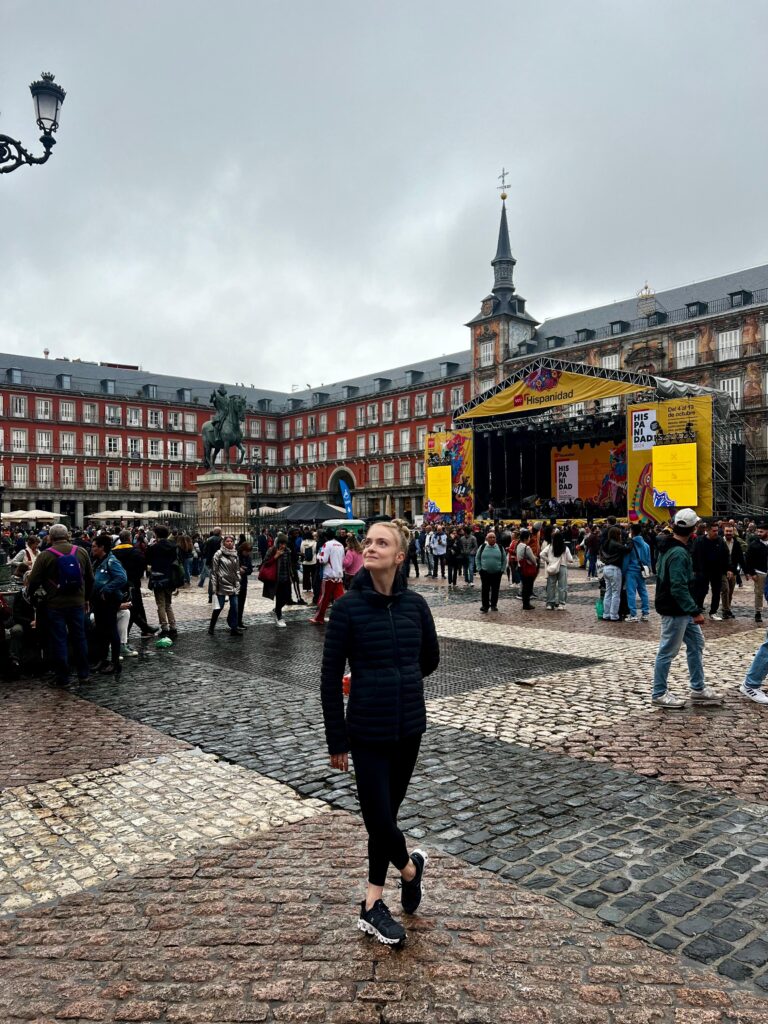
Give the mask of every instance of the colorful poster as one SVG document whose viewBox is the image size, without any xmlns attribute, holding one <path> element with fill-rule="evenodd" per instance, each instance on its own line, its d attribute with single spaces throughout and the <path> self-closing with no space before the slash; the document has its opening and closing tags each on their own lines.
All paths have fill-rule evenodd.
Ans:
<svg viewBox="0 0 768 1024">
<path fill-rule="evenodd" d="M 474 515 L 473 456 L 473 434 L 471 430 L 459 430 L 427 434 L 425 455 L 425 478 L 427 482 L 425 501 L 425 519 L 432 522 L 453 520 L 458 523 L 472 522 Z M 430 477 L 435 469 L 447 469 L 450 473 Z M 445 493 L 446 479 L 450 497 Z M 435 492 L 431 480 L 435 480 Z"/>
<path fill-rule="evenodd" d="M 643 392 L 646 388 L 635 383 L 539 367 L 520 380 L 463 413 L 456 416 L 456 420 L 463 420 L 488 417 L 520 412 L 539 412 L 549 408 Z"/>
<path fill-rule="evenodd" d="M 652 449 L 653 501 L 656 508 L 695 507 L 698 500 L 697 457 L 697 443 L 684 443 L 682 444 L 656 444 Z"/>
<path fill-rule="evenodd" d="M 602 442 L 595 444 L 575 445 L 551 449 L 551 483 L 553 496 L 558 494 L 557 464 L 564 460 L 575 460 L 578 464 L 578 484 L 577 493 L 569 495 L 571 499 L 576 498 L 598 504 L 609 504 L 623 507 L 626 501 L 627 485 L 627 462 L 625 441 L 617 445 L 610 442 Z M 559 496 L 556 500 L 565 500 Z"/>
<path fill-rule="evenodd" d="M 579 461 L 574 459 L 558 459 L 555 464 L 556 468 L 556 500 L 561 501 L 572 501 L 579 495 Z"/>
<path fill-rule="evenodd" d="M 654 475 L 654 458 L 658 461 L 657 448 L 668 447 L 675 449 L 688 445 L 655 445 L 657 434 L 661 432 L 666 435 L 691 433 L 696 459 L 696 503 L 690 505 L 702 518 L 713 515 L 713 398 L 703 396 L 631 406 L 627 410 L 628 484 L 628 514 L 631 521 L 669 521 L 675 506 L 664 504 L 665 483 L 669 484 L 669 478 L 656 481 Z M 648 427 L 635 448 L 634 422 L 641 422 Z M 650 448 L 646 447 L 646 436 L 649 432 L 654 436 Z M 636 421 L 636 414 L 642 414 L 642 418 Z M 691 473 L 690 461 L 686 472 Z M 683 502 L 682 507 L 690 506 L 688 502 Z M 657 497 L 663 502 L 657 505 Z M 668 495 L 672 500 L 676 495 Z"/>
</svg>

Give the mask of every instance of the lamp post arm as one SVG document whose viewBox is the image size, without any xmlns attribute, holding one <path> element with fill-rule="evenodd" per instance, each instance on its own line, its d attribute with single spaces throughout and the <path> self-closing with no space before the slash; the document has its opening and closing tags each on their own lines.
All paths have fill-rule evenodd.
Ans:
<svg viewBox="0 0 768 1024">
<path fill-rule="evenodd" d="M 45 154 L 41 157 L 34 156 L 30 153 L 16 140 L 8 136 L 0 134 L 0 173 L 8 173 L 24 165 L 43 164 L 50 158 L 52 148 L 56 141 L 52 135 L 44 134 L 40 140 L 45 150 Z"/>
</svg>

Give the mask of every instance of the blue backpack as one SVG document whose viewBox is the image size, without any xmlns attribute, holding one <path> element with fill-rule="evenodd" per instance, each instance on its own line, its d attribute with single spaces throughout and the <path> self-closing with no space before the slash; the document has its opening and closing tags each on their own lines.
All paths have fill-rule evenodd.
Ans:
<svg viewBox="0 0 768 1024">
<path fill-rule="evenodd" d="M 48 549 L 58 558 L 58 594 L 74 594 L 83 587 L 83 576 L 81 564 L 77 554 L 77 547 L 72 545 L 68 554 L 61 553 L 52 547 Z"/>
</svg>

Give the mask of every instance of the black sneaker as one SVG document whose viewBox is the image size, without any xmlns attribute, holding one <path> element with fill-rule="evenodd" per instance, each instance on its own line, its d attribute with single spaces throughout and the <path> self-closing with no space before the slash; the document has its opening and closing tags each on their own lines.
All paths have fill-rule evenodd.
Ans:
<svg viewBox="0 0 768 1024">
<path fill-rule="evenodd" d="M 411 855 L 411 859 L 416 868 L 416 874 L 412 880 L 408 882 L 401 879 L 400 883 L 401 889 L 401 903 L 404 912 L 408 914 L 415 913 L 421 901 L 423 893 L 423 874 L 429 859 L 424 851 L 417 849 Z"/>
<path fill-rule="evenodd" d="M 755 622 L 758 623 L 762 623 L 762 614 L 760 613 L 756 613 L 755 616 Z"/>
<path fill-rule="evenodd" d="M 377 938 L 381 942 L 388 945 L 396 945 L 405 941 L 406 933 L 402 925 L 395 921 L 383 900 L 379 898 L 370 910 L 365 910 L 365 899 L 361 903 L 360 916 L 358 922 L 358 929 Z"/>
</svg>

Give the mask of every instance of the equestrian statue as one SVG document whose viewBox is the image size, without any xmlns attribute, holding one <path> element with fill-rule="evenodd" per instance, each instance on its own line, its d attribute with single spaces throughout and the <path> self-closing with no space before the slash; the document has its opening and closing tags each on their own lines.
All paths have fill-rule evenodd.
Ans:
<svg viewBox="0 0 768 1024">
<path fill-rule="evenodd" d="M 210 402 L 215 408 L 215 415 L 202 425 L 202 436 L 204 447 L 204 464 L 207 469 L 213 470 L 217 454 L 223 452 L 222 461 L 224 469 L 230 470 L 229 452 L 232 447 L 237 448 L 239 453 L 235 465 L 240 467 L 245 457 L 245 449 L 242 443 L 242 424 L 246 407 L 245 397 L 234 395 L 228 396 L 226 386 L 222 385 L 211 394 Z"/>
</svg>

